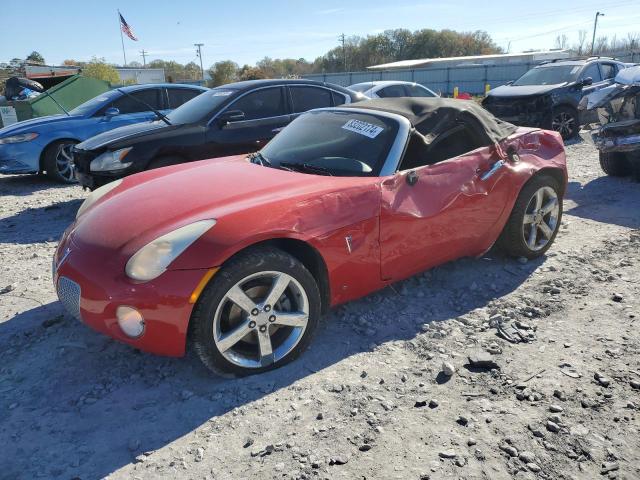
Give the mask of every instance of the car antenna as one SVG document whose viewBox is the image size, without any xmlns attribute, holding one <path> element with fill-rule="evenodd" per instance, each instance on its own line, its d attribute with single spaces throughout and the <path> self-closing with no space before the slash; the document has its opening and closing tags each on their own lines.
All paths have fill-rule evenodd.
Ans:
<svg viewBox="0 0 640 480">
<path fill-rule="evenodd" d="M 125 91 L 119 88 L 116 88 L 117 91 L 131 98 L 137 102 L 146 106 L 158 116 L 158 118 L 168 125 L 172 125 L 171 123 L 165 115 L 144 101 L 137 98 Z"/>
</svg>

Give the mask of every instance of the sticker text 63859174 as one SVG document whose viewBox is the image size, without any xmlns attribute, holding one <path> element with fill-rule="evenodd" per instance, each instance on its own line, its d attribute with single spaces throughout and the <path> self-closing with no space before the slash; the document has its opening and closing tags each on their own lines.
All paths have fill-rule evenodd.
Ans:
<svg viewBox="0 0 640 480">
<path fill-rule="evenodd" d="M 344 129 L 358 133 L 372 139 L 376 137 L 384 130 L 382 127 L 362 121 L 354 119 L 351 119 L 341 127 Z"/>
</svg>

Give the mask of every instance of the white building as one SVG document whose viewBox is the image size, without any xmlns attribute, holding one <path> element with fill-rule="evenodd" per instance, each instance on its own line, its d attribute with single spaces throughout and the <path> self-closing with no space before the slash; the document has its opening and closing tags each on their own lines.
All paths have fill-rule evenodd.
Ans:
<svg viewBox="0 0 640 480">
<path fill-rule="evenodd" d="M 132 81 L 138 84 L 163 83 L 166 81 L 165 76 L 165 72 L 163 68 L 134 68 L 124 67 L 126 68 L 117 67 L 116 69 L 123 83 L 129 83 Z"/>
</svg>

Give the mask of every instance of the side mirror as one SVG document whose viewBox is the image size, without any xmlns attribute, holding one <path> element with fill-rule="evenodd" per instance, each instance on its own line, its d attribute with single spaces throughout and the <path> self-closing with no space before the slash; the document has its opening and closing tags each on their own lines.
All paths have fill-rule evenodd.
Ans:
<svg viewBox="0 0 640 480">
<path fill-rule="evenodd" d="M 229 110 L 222 113 L 218 118 L 218 122 L 222 127 L 230 123 L 244 120 L 245 116 L 244 112 L 240 110 Z"/>
<path fill-rule="evenodd" d="M 115 116 L 119 115 L 119 109 L 115 107 L 110 107 L 105 110 L 104 115 L 107 119 L 110 119 Z"/>
<path fill-rule="evenodd" d="M 409 186 L 413 186 L 417 183 L 418 179 L 418 177 L 417 173 L 413 170 L 409 172 L 408 173 L 406 177 L 406 181 Z"/>
<path fill-rule="evenodd" d="M 582 87 L 589 86 L 593 84 L 593 80 L 592 77 L 587 77 L 582 80 Z"/>
</svg>

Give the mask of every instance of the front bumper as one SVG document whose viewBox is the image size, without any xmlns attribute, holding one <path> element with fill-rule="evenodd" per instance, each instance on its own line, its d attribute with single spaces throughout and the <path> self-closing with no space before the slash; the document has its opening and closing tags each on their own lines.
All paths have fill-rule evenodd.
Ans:
<svg viewBox="0 0 640 480">
<path fill-rule="evenodd" d="M 551 112 L 550 106 L 540 99 L 537 104 L 533 101 L 515 100 L 509 101 L 492 99 L 483 103 L 483 107 L 490 112 L 496 117 L 504 121 L 520 126 L 539 128 L 545 128 Z"/>
<path fill-rule="evenodd" d="M 39 161 L 41 150 L 40 146 L 34 142 L 20 142 L 22 143 L 0 145 L 0 174 L 36 173 L 39 171 Z"/>
<path fill-rule="evenodd" d="M 97 331 L 146 352 L 169 356 L 182 356 L 185 352 L 187 330 L 193 306 L 189 301 L 190 296 L 207 270 L 185 270 L 167 271 L 155 280 L 144 283 L 136 283 L 126 278 L 121 260 L 116 258 L 112 259 L 77 245 L 65 234 L 54 257 L 53 281 L 60 301 L 70 314 Z M 144 332 L 140 337 L 132 338 L 124 334 L 116 320 L 116 309 L 121 305 L 133 307 L 143 315 L 145 324 Z"/>
</svg>

